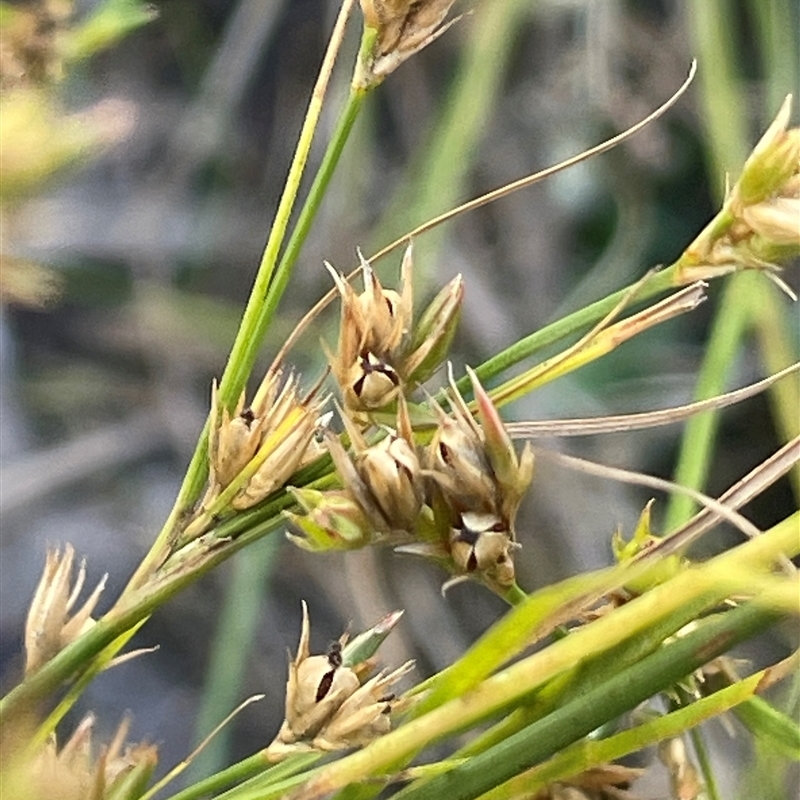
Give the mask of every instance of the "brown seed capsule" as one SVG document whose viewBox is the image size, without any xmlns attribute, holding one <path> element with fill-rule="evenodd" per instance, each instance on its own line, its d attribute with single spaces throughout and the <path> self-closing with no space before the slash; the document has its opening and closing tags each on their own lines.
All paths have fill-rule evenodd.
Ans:
<svg viewBox="0 0 800 800">
<path fill-rule="evenodd" d="M 401 389 L 400 378 L 396 371 L 388 362 L 383 360 L 370 351 L 362 351 L 348 370 L 341 386 L 345 407 L 354 409 L 375 410 L 385 407 L 397 397 Z"/>
<path fill-rule="evenodd" d="M 527 445 L 519 459 L 495 407 L 472 371 L 468 369 L 473 385 L 480 424 L 473 416 L 465 401 L 457 389 L 451 371 L 450 378 L 451 389 L 450 400 L 452 414 L 448 415 L 437 403 L 431 404 L 440 422 L 427 451 L 426 466 L 429 474 L 441 488 L 448 501 L 456 511 L 480 511 L 496 514 L 511 529 L 520 501 L 531 481 L 533 472 L 533 452 Z"/>
<path fill-rule="evenodd" d="M 439 425 L 425 454 L 425 474 L 433 481 L 437 489 L 429 500 L 434 519 L 433 529 L 441 534 L 439 549 L 443 546 L 449 549 L 450 569 L 458 575 L 476 577 L 495 591 L 503 592 L 515 582 L 513 551 L 519 547 L 515 539 L 514 522 L 519 504 L 532 478 L 533 452 L 528 445 L 519 457 L 496 409 L 472 371 L 468 369 L 477 407 L 477 420 L 457 389 L 451 372 L 450 379 L 449 414 L 432 400 L 431 406 L 438 418 Z M 434 547 L 433 557 L 442 560 Z"/>
<path fill-rule="evenodd" d="M 341 312 L 339 338 L 336 353 L 327 353 L 333 373 L 342 390 L 345 408 L 370 410 L 382 407 L 395 398 L 399 390 L 400 379 L 393 365 L 393 359 L 411 320 L 411 285 L 404 274 L 400 293 L 383 288 L 369 263 L 359 253 L 364 289 L 358 296 L 348 282 L 328 264 L 326 265 L 333 278 L 341 299 Z"/>
<path fill-rule="evenodd" d="M 392 694 L 387 694 L 387 689 L 399 680 L 413 668 L 414 662 L 410 660 L 391 673 L 380 672 L 349 696 L 313 742 L 316 748 L 330 751 L 366 745 L 378 737 L 391 731 L 391 712 L 398 703 Z"/>
<path fill-rule="evenodd" d="M 386 690 L 410 670 L 414 662 L 408 662 L 390 674 L 380 673 L 361 685 L 356 669 L 358 665 L 348 666 L 343 663 L 343 648 L 347 640 L 346 635 L 333 645 L 327 654 L 311 656 L 309 648 L 310 632 L 307 606 L 303 602 L 303 623 L 297 655 L 290 663 L 286 699 L 286 717 L 277 737 L 268 749 L 272 758 L 280 758 L 301 749 L 336 750 L 365 744 L 389 730 L 389 712 L 396 703 L 386 697 Z"/>
<path fill-rule="evenodd" d="M 290 666 L 290 675 L 287 687 L 286 710 L 286 719 L 289 732 L 282 739 L 287 743 L 303 739 L 314 738 L 332 717 L 345 700 L 355 692 L 360 686 L 357 676 L 352 670 L 332 664 L 328 656 L 310 656 L 300 663 Z"/>
<path fill-rule="evenodd" d="M 209 431 L 209 464 L 211 480 L 221 489 L 226 487 L 252 459 L 261 441 L 263 418 L 257 418 L 252 410 L 244 408 L 245 396 L 243 392 L 232 415 L 226 408 L 220 408 L 216 380 L 212 384 L 211 417 L 212 422 Z"/>
<path fill-rule="evenodd" d="M 333 374 L 342 391 L 344 408 L 349 411 L 372 411 L 383 408 L 430 376 L 445 357 L 455 332 L 463 299 L 463 281 L 459 275 L 445 287 L 423 313 L 418 325 L 412 327 L 413 307 L 411 274 L 413 262 L 410 244 L 403 257 L 399 292 L 382 288 L 370 264 L 359 253 L 364 289 L 359 295 L 342 276 L 327 264 L 340 296 L 341 310 L 339 337 L 335 353 L 326 350 Z"/>
<path fill-rule="evenodd" d="M 368 486 L 385 519 L 393 529 L 411 530 L 420 511 L 423 501 L 420 467 L 413 447 L 405 440 L 392 433 L 376 445 L 366 450 L 356 458 L 356 467 L 364 483 Z"/>
<path fill-rule="evenodd" d="M 480 437 L 473 429 L 471 421 L 453 419 L 442 412 L 438 427 L 428 448 L 426 464 L 430 475 L 442 489 L 448 500 L 457 508 L 493 509 L 495 505 L 496 486 L 493 474 Z"/>
<path fill-rule="evenodd" d="M 464 512 L 459 519 L 459 525 L 451 531 L 450 543 L 452 557 L 458 568 L 465 573 L 477 573 L 489 582 L 503 588 L 513 585 L 515 574 L 513 560 L 513 550 L 519 547 L 500 518 L 492 514 L 473 512 Z"/>
<path fill-rule="evenodd" d="M 361 0 L 365 27 L 376 31 L 377 35 L 371 51 L 361 54 L 353 81 L 354 85 L 361 88 L 368 87 L 380 82 L 406 60 L 438 38 L 455 20 L 447 24 L 442 23 L 455 0 Z"/>
<path fill-rule="evenodd" d="M 328 656 L 310 656 L 310 627 L 307 605 L 303 602 L 303 617 L 300 640 L 296 656 L 289 664 L 289 674 L 286 691 L 285 719 L 277 738 L 286 745 L 302 739 L 313 738 L 339 707 L 360 685 L 355 673 L 332 662 Z"/>
<path fill-rule="evenodd" d="M 386 429 L 387 435 L 374 445 L 368 445 L 362 434 L 344 412 L 340 413 L 354 452 L 352 468 L 345 462 L 338 442 L 331 442 L 330 451 L 345 486 L 363 506 L 381 531 L 413 531 L 424 500 L 424 486 L 406 402 L 401 396 L 398 401 L 396 430 Z"/>
</svg>

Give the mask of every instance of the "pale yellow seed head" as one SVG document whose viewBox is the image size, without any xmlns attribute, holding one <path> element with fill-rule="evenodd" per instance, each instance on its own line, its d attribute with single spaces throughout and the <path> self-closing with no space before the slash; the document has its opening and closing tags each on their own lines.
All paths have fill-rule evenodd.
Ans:
<svg viewBox="0 0 800 800">
<path fill-rule="evenodd" d="M 26 675 L 32 674 L 64 648 L 93 626 L 95 622 L 91 615 L 104 588 L 107 576 L 103 577 L 95 589 L 76 613 L 71 613 L 85 581 L 85 563 L 81 562 L 74 584 L 72 578 L 75 549 L 68 543 L 62 551 L 57 548 L 51 548 L 47 551 L 45 568 L 32 600 L 25 626 Z"/>
<path fill-rule="evenodd" d="M 794 197 L 778 197 L 753 205 L 745 207 L 741 213 L 742 222 L 755 234 L 776 245 L 800 247 L 800 198 Z"/>
</svg>

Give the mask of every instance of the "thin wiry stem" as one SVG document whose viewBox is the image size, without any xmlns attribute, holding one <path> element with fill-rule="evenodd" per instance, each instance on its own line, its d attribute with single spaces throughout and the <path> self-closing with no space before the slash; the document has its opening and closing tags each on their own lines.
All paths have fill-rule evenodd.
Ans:
<svg viewBox="0 0 800 800">
<path fill-rule="evenodd" d="M 355 0 L 343 0 L 309 103 L 282 195 L 269 234 L 249 298 L 219 386 L 220 404 L 230 407 L 238 399 L 249 376 L 275 309 L 273 305 L 267 305 L 265 301 L 289 220 L 296 199 L 316 128 L 321 114 L 323 102 L 336 57 L 341 47 L 346 22 Z M 202 431 L 172 511 L 152 547 L 139 566 L 128 584 L 129 590 L 138 586 L 162 563 L 167 554 L 170 537 L 174 535 L 174 526 L 180 517 L 198 498 L 207 475 L 207 451 L 209 422 Z M 283 268 L 282 277 L 283 281 L 291 264 Z"/>
<path fill-rule="evenodd" d="M 800 436 L 785 445 L 736 483 L 718 498 L 718 502 L 731 509 L 737 509 L 749 502 L 793 468 L 800 460 Z M 706 507 L 682 526 L 674 531 L 662 542 L 654 548 L 664 555 L 684 549 L 710 529 L 719 521 L 719 516 L 711 509 Z"/>
<path fill-rule="evenodd" d="M 413 238 L 433 229 L 461 214 L 469 212 L 509 195 L 521 189 L 526 188 L 597 155 L 607 152 L 633 136 L 668 111 L 681 97 L 691 85 L 697 70 L 697 63 L 693 59 L 686 79 L 679 89 L 664 103 L 639 122 L 617 135 L 591 148 L 543 170 L 504 185 L 423 223 L 384 247 L 369 260 L 376 261 Z"/>
<path fill-rule="evenodd" d="M 684 405 L 649 412 L 558 420 L 538 420 L 506 423 L 506 428 L 512 439 L 525 439 L 550 436 L 569 437 L 638 430 L 676 423 L 706 410 L 726 407 L 750 398 L 773 386 L 776 382 L 800 369 L 800 361 L 766 378 L 736 390 L 708 399 Z"/>
<path fill-rule="evenodd" d="M 748 537 L 752 538 L 761 535 L 761 531 L 748 520 L 735 511 L 716 500 L 698 491 L 664 479 L 642 473 L 595 463 L 581 458 L 539 448 L 535 452 L 538 457 L 559 463 L 585 473 L 668 492 L 688 495 L 695 501 L 733 525 Z"/>
</svg>

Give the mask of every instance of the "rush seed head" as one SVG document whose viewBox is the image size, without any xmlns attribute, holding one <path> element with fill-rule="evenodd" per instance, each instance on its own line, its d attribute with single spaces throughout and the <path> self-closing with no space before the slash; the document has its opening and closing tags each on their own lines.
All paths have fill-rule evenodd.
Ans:
<svg viewBox="0 0 800 800">
<path fill-rule="evenodd" d="M 368 412 L 384 408 L 402 395 L 406 395 L 435 371 L 445 357 L 452 341 L 458 321 L 463 298 L 463 281 L 459 275 L 446 286 L 424 311 L 417 326 L 413 324 L 412 269 L 412 248 L 409 244 L 402 261 L 400 286 L 397 291 L 384 289 L 368 262 L 359 253 L 364 290 L 358 295 L 343 276 L 327 265 L 340 297 L 341 307 L 339 338 L 335 352 L 326 351 L 333 374 L 341 390 L 343 406 L 347 412 Z"/>
<path fill-rule="evenodd" d="M 792 291 L 774 275 L 779 265 L 800 253 L 800 128 L 789 128 L 791 95 L 786 98 L 777 115 L 746 161 L 740 177 L 730 190 L 721 211 L 684 252 L 677 264 L 676 283 L 684 284 L 742 269 L 766 270 L 790 296 Z"/>
<path fill-rule="evenodd" d="M 413 668 L 413 662 L 408 662 L 390 673 L 380 672 L 362 684 L 359 675 L 364 665 L 345 663 L 343 656 L 348 638 L 345 633 L 325 655 L 310 655 L 310 626 L 307 607 L 304 601 L 301 635 L 296 656 L 290 662 L 286 693 L 285 719 L 277 736 L 267 750 L 273 758 L 280 758 L 300 750 L 336 750 L 365 745 L 391 729 L 390 712 L 398 704 L 394 698 L 388 699 L 387 690 Z M 375 641 L 380 642 L 386 636 L 382 628 Z M 385 625 L 385 620 L 381 620 L 377 626 Z"/>
<path fill-rule="evenodd" d="M 444 20 L 455 0 L 361 0 L 365 29 L 375 32 L 372 45 L 367 52 L 361 52 L 353 83 L 358 87 L 366 88 L 378 84 L 401 64 L 442 35 L 458 18 L 446 24 Z"/>
<path fill-rule="evenodd" d="M 32 674 L 83 633 L 95 624 L 92 614 L 106 583 L 107 575 L 102 578 L 95 589 L 78 611 L 72 614 L 72 610 L 79 596 L 85 580 L 85 562 L 81 562 L 73 585 L 72 576 L 75 553 L 72 545 L 66 544 L 62 552 L 58 547 L 49 548 L 46 557 L 46 564 L 29 609 L 25 627 L 26 675 Z"/>
<path fill-rule="evenodd" d="M 205 508 L 228 486 L 245 472 L 246 478 L 230 502 L 232 509 L 243 510 L 251 507 L 285 484 L 289 477 L 304 463 L 316 456 L 317 450 L 313 447 L 314 437 L 323 422 L 320 415 L 328 397 L 319 397 L 314 390 L 304 397 L 299 395 L 297 378 L 292 375 L 281 386 L 282 376 L 280 370 L 266 374 L 250 406 L 245 408 L 243 394 L 232 413 L 220 406 L 216 385 L 212 386 L 211 424 L 209 434 L 209 463 L 210 485 L 204 504 Z"/>
</svg>

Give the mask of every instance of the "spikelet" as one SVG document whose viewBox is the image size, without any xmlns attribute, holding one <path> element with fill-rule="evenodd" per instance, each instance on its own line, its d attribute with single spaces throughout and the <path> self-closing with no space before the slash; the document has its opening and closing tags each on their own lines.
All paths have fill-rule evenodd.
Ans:
<svg viewBox="0 0 800 800">
<path fill-rule="evenodd" d="M 310 626 L 307 606 L 304 601 L 301 635 L 296 656 L 290 662 L 286 693 L 285 719 L 277 736 L 266 752 L 272 759 L 279 759 L 298 751 L 309 750 L 331 751 L 365 745 L 391 729 L 390 713 L 399 703 L 392 697 L 386 691 L 412 669 L 414 663 L 410 661 L 390 673 L 380 672 L 363 683 L 360 676 L 368 666 L 367 662 L 351 663 L 348 658 L 346 634 L 331 646 L 325 655 L 310 655 Z M 362 641 L 357 654 L 355 649 L 349 652 L 358 657 L 373 652 L 400 618 L 399 612 L 381 620 L 374 628 L 357 638 Z M 371 639 L 372 646 L 363 651 L 363 641 Z"/>
</svg>

